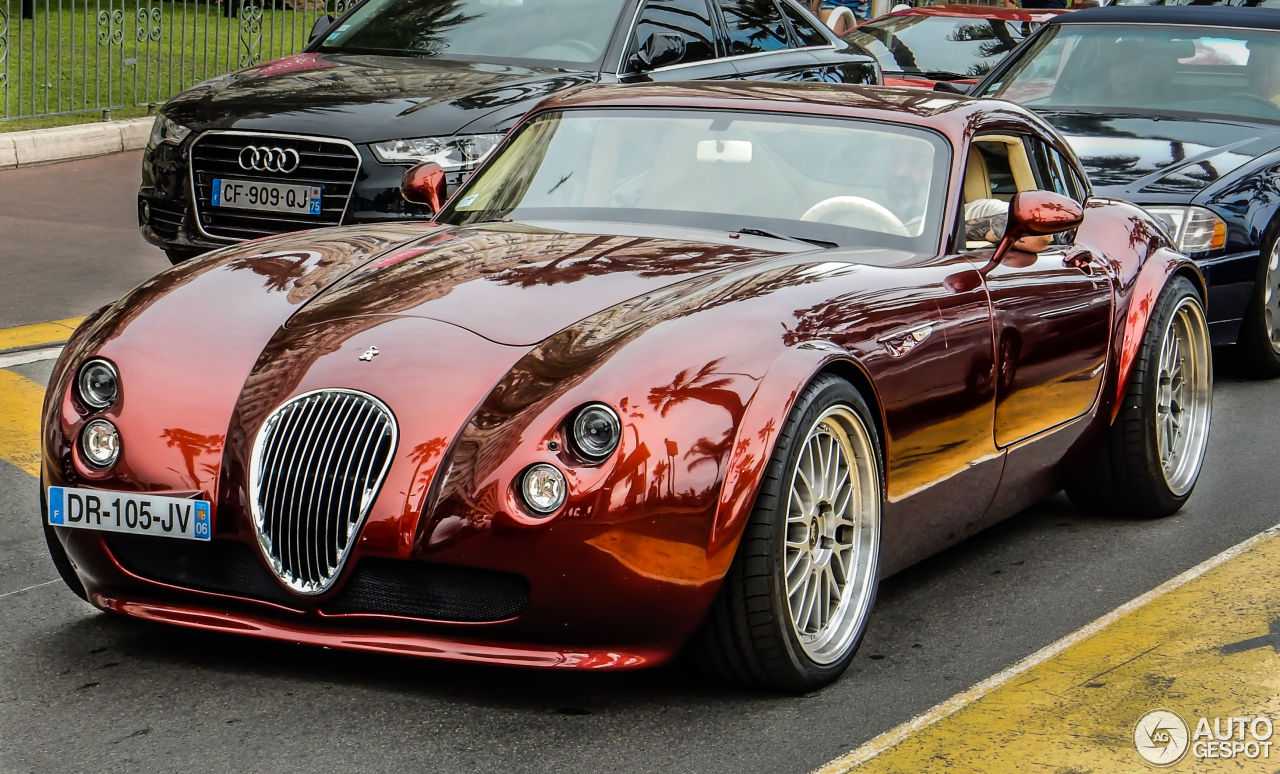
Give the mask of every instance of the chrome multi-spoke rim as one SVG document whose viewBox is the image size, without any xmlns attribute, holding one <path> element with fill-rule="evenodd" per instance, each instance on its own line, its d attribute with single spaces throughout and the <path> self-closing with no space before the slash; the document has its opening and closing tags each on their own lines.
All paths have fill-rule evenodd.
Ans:
<svg viewBox="0 0 1280 774">
<path fill-rule="evenodd" d="M 880 484 L 871 439 L 861 419 L 847 406 L 837 405 L 824 412 L 809 430 L 791 476 L 786 514 L 785 563 L 786 592 L 792 627 L 807 656 L 819 664 L 833 663 L 846 654 L 868 613 L 874 589 L 880 526 Z"/>
<path fill-rule="evenodd" d="M 1183 496 L 1195 483 L 1204 456 L 1210 424 L 1212 380 L 1207 325 L 1199 304 L 1191 298 L 1184 298 L 1176 308 L 1164 333 L 1161 345 L 1155 414 L 1158 447 L 1166 483 L 1175 496 Z"/>
<path fill-rule="evenodd" d="M 1271 345 L 1276 352 L 1280 353 L 1280 240 L 1277 240 L 1272 246 L 1265 272 L 1263 294 L 1265 331 L 1269 338 Z"/>
</svg>

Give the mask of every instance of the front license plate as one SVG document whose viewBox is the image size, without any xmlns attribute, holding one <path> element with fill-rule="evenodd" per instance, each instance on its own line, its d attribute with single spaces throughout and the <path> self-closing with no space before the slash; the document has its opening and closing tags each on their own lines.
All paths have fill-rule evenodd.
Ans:
<svg viewBox="0 0 1280 774">
<path fill-rule="evenodd" d="M 292 185 L 217 178 L 213 182 L 211 204 L 216 207 L 321 216 L 322 191 L 320 186 Z"/>
<path fill-rule="evenodd" d="M 210 503 L 206 501 L 146 494 L 138 494 L 60 487 L 48 487 L 48 524 L 56 526 L 207 541 L 211 539 Z"/>
</svg>

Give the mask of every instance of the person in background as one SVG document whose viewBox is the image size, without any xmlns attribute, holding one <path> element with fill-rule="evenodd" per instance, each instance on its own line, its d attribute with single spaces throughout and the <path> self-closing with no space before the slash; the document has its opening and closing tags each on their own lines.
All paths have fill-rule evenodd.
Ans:
<svg viewBox="0 0 1280 774">
<path fill-rule="evenodd" d="M 1256 94 L 1268 100 L 1280 108 L 1280 40 L 1270 39 L 1255 39 L 1248 43 L 1249 57 L 1247 61 L 1247 75 L 1250 85 Z"/>
<path fill-rule="evenodd" d="M 856 26 L 860 20 L 864 20 L 868 17 L 870 0 L 812 0 L 810 10 L 827 26 L 838 35 L 842 35 Z"/>
</svg>

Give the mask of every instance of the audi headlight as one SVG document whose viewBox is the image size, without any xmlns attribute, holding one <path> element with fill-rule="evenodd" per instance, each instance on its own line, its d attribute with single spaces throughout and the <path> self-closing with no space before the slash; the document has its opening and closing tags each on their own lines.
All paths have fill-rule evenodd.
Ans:
<svg viewBox="0 0 1280 774">
<path fill-rule="evenodd" d="M 108 408 L 116 402 L 119 394 L 119 379 L 117 370 L 110 362 L 100 358 L 95 358 L 86 362 L 80 369 L 76 383 L 78 395 L 83 403 L 91 409 L 98 410 Z"/>
<path fill-rule="evenodd" d="M 104 419 L 94 419 L 84 427 L 81 437 L 81 450 L 86 460 L 92 465 L 99 468 L 106 468 L 113 464 L 119 456 L 120 448 L 120 436 L 116 427 L 110 422 Z"/>
<path fill-rule="evenodd" d="M 1226 224 L 1212 212 L 1202 207 L 1190 206 L 1152 206 L 1144 209 L 1165 227 L 1175 249 L 1184 253 L 1198 253 L 1223 247 L 1226 243 Z"/>
<path fill-rule="evenodd" d="M 493 150 L 502 139 L 502 134 L 480 134 L 395 140 L 371 145 L 372 149 L 380 161 L 391 164 L 415 164 L 425 162 L 435 162 L 447 171 L 469 170 L 479 165 Z"/>
<path fill-rule="evenodd" d="M 169 119 L 164 114 L 158 114 L 151 131 L 148 147 L 154 148 L 163 143 L 169 143 L 175 145 L 181 144 L 191 133 L 190 129 L 176 122 Z"/>
<path fill-rule="evenodd" d="M 591 460 L 596 461 L 606 458 L 617 448 L 621 437 L 621 426 L 619 417 L 613 409 L 603 403 L 591 403 L 579 409 L 573 419 L 570 434 L 575 449 L 583 456 Z"/>
<path fill-rule="evenodd" d="M 532 466 L 525 471 L 522 477 L 520 488 L 522 496 L 527 506 L 539 515 L 547 515 L 559 509 L 565 500 L 567 491 L 565 475 L 558 469 L 550 464 L 540 463 Z"/>
</svg>

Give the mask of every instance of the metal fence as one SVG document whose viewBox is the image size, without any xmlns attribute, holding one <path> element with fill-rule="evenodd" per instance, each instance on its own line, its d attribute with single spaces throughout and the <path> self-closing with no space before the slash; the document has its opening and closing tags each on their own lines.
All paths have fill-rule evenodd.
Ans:
<svg viewBox="0 0 1280 774">
<path fill-rule="evenodd" d="M 300 51 L 305 46 L 317 17 L 340 14 L 352 0 L 0 0 L 0 121 L 45 116 L 102 111 L 107 119 L 111 111 L 131 107 L 150 107 L 207 78 Z"/>
</svg>

